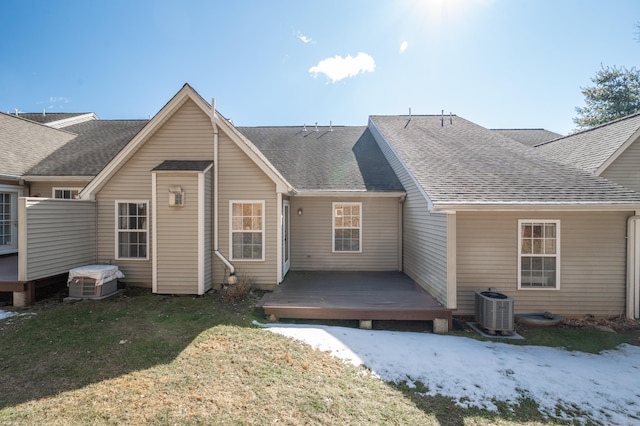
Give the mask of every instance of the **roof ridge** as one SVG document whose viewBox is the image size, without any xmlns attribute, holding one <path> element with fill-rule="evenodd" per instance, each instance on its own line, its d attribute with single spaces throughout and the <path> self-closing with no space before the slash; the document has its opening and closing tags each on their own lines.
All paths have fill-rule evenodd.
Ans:
<svg viewBox="0 0 640 426">
<path fill-rule="evenodd" d="M 5 113 L 1 111 L 0 110 L 0 114 L 9 117 L 21 120 L 21 121 L 34 125 L 40 126 L 48 129 L 65 133 L 76 136 L 78 135 L 76 133 L 65 130 L 62 128 L 57 128 L 49 126 L 45 123 L 41 123 L 16 115 Z"/>
<path fill-rule="evenodd" d="M 622 117 L 587 129 L 566 135 L 556 139 L 535 145 L 534 147 L 538 147 L 543 146 L 547 144 L 578 135 L 584 134 L 593 131 L 627 120 L 640 116 L 640 110 L 639 112 Z"/>
</svg>

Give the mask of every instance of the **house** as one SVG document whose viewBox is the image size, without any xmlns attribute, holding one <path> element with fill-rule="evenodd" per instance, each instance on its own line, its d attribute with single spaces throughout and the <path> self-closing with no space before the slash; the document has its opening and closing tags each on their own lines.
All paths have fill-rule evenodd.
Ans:
<svg viewBox="0 0 640 426">
<path fill-rule="evenodd" d="M 107 262 L 119 265 L 129 283 L 149 287 L 158 294 L 200 294 L 244 274 L 259 288 L 275 289 L 291 271 L 400 271 L 438 300 L 444 308 L 460 315 L 472 315 L 474 291 L 491 288 L 515 297 L 517 312 L 548 311 L 569 315 L 638 315 L 637 255 L 640 239 L 634 228 L 640 200 L 639 193 L 573 165 L 561 163 L 501 132 L 484 128 L 457 116 L 371 116 L 367 126 L 236 127 L 187 84 L 150 121 L 101 124 L 96 118 L 57 129 L 48 129 L 57 145 L 15 174 L 25 186 L 19 211 L 20 279 L 24 282 L 77 262 Z M 55 192 L 54 184 L 73 192 L 72 182 L 84 183 L 76 201 L 33 198 Z M 52 244 L 59 259 L 48 259 Z M 74 255 L 74 247 L 86 248 Z"/>
<path fill-rule="evenodd" d="M 4 154 L 0 157 L 0 200 L 3 205 L 0 228 L 0 291 L 14 293 L 14 304 L 30 303 L 41 280 L 64 274 L 72 267 L 95 262 L 95 245 L 93 241 L 95 232 L 95 207 L 90 202 L 70 204 L 69 200 L 78 197 L 79 192 L 147 122 L 140 120 L 99 120 L 94 113 L 52 113 L 11 115 L 0 113 L 0 148 Z"/>
<path fill-rule="evenodd" d="M 593 128 L 535 145 L 536 151 L 553 160 L 577 167 L 585 171 L 618 183 L 640 193 L 640 128 L 640 114 L 634 114 Z"/>
<path fill-rule="evenodd" d="M 474 291 L 491 288 L 515 297 L 517 312 L 551 311 L 569 315 L 593 314 L 607 316 L 624 314 L 625 310 L 637 316 L 637 279 L 627 283 L 627 241 L 638 237 L 628 234 L 627 221 L 637 214 L 640 195 L 617 184 L 574 167 L 551 161 L 533 149 L 493 131 L 485 129 L 459 117 L 425 116 L 371 116 L 369 127 L 407 192 L 404 208 L 404 271 L 459 315 L 471 315 L 474 311 Z"/>
</svg>

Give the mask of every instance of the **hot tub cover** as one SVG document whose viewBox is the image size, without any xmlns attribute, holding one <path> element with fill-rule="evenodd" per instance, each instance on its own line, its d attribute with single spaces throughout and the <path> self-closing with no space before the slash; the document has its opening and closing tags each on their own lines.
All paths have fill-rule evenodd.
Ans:
<svg viewBox="0 0 640 426">
<path fill-rule="evenodd" d="M 114 265 L 87 265 L 69 270 L 68 284 L 75 278 L 91 278 L 95 280 L 96 285 L 101 285 L 118 278 L 124 278 L 124 274 Z"/>
</svg>

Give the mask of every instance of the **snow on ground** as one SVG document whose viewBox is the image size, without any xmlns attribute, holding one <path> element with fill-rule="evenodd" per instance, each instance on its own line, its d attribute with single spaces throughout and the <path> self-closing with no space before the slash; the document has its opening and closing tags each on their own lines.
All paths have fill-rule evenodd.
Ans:
<svg viewBox="0 0 640 426">
<path fill-rule="evenodd" d="M 497 342 L 484 342 L 468 338 L 421 333 L 368 330 L 326 326 L 270 324 L 265 326 L 269 331 L 306 342 L 313 347 L 331 354 L 355 365 L 363 365 L 384 380 L 397 383 L 406 382 L 410 385 L 419 381 L 428 388 L 428 395 L 441 395 L 454 398 L 461 407 L 474 406 L 494 411 L 498 409 L 493 401 L 515 404 L 523 397 L 531 398 L 538 403 L 541 411 L 551 417 L 561 417 L 584 421 L 588 420 L 609 424 L 640 424 L 640 347 L 622 345 L 616 349 L 596 355 L 547 347 L 531 346 L 518 346 Z M 579 419 L 574 418 L 576 407 L 586 416 Z M 557 404 L 564 409 L 561 414 L 556 412 Z"/>
<path fill-rule="evenodd" d="M 13 312 L 11 312 L 0 310 L 0 320 L 7 318 L 14 315 L 16 314 Z"/>
</svg>

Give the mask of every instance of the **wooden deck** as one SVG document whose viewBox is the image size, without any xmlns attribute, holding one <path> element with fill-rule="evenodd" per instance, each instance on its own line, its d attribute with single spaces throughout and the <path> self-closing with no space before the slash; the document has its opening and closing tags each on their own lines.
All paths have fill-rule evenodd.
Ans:
<svg viewBox="0 0 640 426">
<path fill-rule="evenodd" d="M 413 320 L 418 321 L 440 319 L 446 319 L 452 330 L 452 311 L 447 309 L 406 275 L 400 272 L 298 272 L 290 271 L 280 286 L 270 293 L 265 294 L 258 304 L 258 308 L 262 308 L 265 315 L 280 318 L 357 320 L 363 321 L 378 320 Z"/>
<path fill-rule="evenodd" d="M 36 292 L 40 293 L 38 297 L 48 294 L 49 290 L 59 288 L 65 285 L 67 274 L 63 274 L 30 281 L 18 281 L 18 254 L 12 254 L 10 255 L 0 255 L 0 292 L 5 292 L 14 293 L 13 301 L 16 302 L 15 297 L 15 293 L 22 293 L 23 297 L 20 302 L 27 306 L 32 305 L 36 300 Z"/>
</svg>

